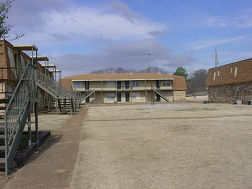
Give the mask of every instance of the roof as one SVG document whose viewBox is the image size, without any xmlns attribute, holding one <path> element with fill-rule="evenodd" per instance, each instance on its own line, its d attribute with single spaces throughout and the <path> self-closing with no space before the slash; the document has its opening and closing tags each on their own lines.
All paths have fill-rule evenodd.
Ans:
<svg viewBox="0 0 252 189">
<path fill-rule="evenodd" d="M 76 75 L 68 77 L 62 78 L 62 83 L 69 86 L 71 82 L 67 82 L 67 80 L 74 81 L 108 81 L 115 80 L 113 81 L 122 80 L 174 80 L 174 88 L 177 88 L 174 90 L 186 90 L 186 86 L 185 77 L 172 75 L 163 74 L 153 73 L 124 73 L 122 74 L 90 74 Z"/>
<path fill-rule="evenodd" d="M 45 56 L 37 56 L 36 60 L 39 61 L 49 61 L 49 58 Z M 30 58 L 32 58 L 31 55 Z M 33 56 L 33 58 L 34 58 L 34 57 Z"/>
<path fill-rule="evenodd" d="M 223 85 L 234 84 L 239 83 L 252 82 L 252 58 L 248 59 L 247 59 L 232 63 L 221 66 L 214 68 L 212 68 L 208 70 L 206 86 L 214 86 Z M 237 67 L 237 74 L 235 77 L 235 67 Z M 214 78 L 214 71 L 216 76 L 215 77 L 215 81 Z"/>
<path fill-rule="evenodd" d="M 50 65 L 41 65 L 44 67 L 52 68 L 56 68 L 56 65 L 52 64 L 48 64 Z"/>
<path fill-rule="evenodd" d="M 13 47 L 19 50 L 26 51 L 30 51 L 34 50 L 38 51 L 38 48 L 33 44 L 14 44 Z"/>
<path fill-rule="evenodd" d="M 54 72 L 60 73 L 63 71 L 59 70 L 49 70 L 49 72 L 51 72 L 56 73 Z"/>
</svg>

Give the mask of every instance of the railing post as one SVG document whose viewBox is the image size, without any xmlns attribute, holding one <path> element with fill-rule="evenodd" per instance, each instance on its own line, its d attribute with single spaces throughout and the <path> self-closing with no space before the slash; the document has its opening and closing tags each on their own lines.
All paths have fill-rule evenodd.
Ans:
<svg viewBox="0 0 252 189">
<path fill-rule="evenodd" d="M 35 107 L 35 130 L 36 136 L 37 146 L 39 149 L 39 141 L 38 126 L 38 102 L 36 98 Z"/>
<path fill-rule="evenodd" d="M 29 111 L 28 120 L 28 145 L 30 149 L 31 147 L 31 137 L 32 139 L 31 134 L 31 119 L 30 108 L 30 104 L 29 102 L 28 109 L 29 107 L 28 113 Z"/>
</svg>

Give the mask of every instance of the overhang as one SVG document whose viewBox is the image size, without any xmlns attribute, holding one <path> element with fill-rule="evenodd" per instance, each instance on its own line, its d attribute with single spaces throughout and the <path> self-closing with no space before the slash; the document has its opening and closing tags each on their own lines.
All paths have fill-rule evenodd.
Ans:
<svg viewBox="0 0 252 189">
<path fill-rule="evenodd" d="M 13 45 L 14 48 L 22 51 L 34 51 L 32 50 L 38 51 L 38 48 L 33 44 L 19 44 L 17 45 Z"/>
</svg>

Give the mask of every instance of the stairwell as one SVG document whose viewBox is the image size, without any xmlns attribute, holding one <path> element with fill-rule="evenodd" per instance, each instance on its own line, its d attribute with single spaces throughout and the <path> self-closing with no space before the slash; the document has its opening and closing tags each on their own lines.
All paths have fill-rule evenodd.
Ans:
<svg viewBox="0 0 252 189">
<path fill-rule="evenodd" d="M 25 68 L 23 73 L 19 81 L 11 98 L 9 99 L 1 99 L 0 102 L 1 103 L 6 105 L 1 108 L 5 109 L 4 122 L 0 122 L 0 162 L 2 165 L 4 164 L 6 176 L 10 173 L 16 153 L 22 136 L 25 125 L 28 123 L 29 141 L 29 146 L 31 143 L 31 123 L 30 119 L 31 113 L 30 109 L 32 100 L 34 101 L 32 94 L 37 91 L 36 80 L 36 69 L 32 64 L 28 64 Z"/>
<path fill-rule="evenodd" d="M 54 97 L 57 103 L 57 108 L 59 109 L 60 113 L 66 113 L 71 112 L 69 113 L 73 114 L 75 110 L 75 106 L 74 101 L 75 103 L 75 97 L 73 92 L 68 88 L 59 82 L 47 76 L 41 72 L 38 71 L 38 76 L 37 83 L 38 87 L 39 87 L 49 94 L 53 97 Z"/>
<path fill-rule="evenodd" d="M 152 90 L 157 94 L 167 102 L 169 102 L 169 100 L 165 97 L 164 93 L 163 95 L 161 91 L 158 91 L 154 89 Z"/>
</svg>

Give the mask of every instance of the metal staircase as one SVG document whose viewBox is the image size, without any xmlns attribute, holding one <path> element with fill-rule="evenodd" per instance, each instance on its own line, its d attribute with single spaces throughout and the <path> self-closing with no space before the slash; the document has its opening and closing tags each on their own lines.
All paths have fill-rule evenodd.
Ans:
<svg viewBox="0 0 252 189">
<path fill-rule="evenodd" d="M 1 102 L 6 104 L 7 106 L 5 110 L 4 121 L 4 125 L 0 126 L 0 133 L 1 131 L 0 139 L 1 141 L 0 146 L 1 154 L 0 163 L 5 164 L 5 172 L 7 176 L 10 173 L 17 150 L 23 133 L 23 131 L 28 119 L 28 130 L 30 131 L 31 126 L 30 117 L 30 105 L 33 100 L 33 93 L 37 92 L 36 79 L 36 69 L 32 64 L 28 64 L 25 68 L 23 73 L 19 81 L 11 98 L 9 99 L 2 99 Z M 31 145 L 31 135 L 29 134 L 30 143 Z"/>
<path fill-rule="evenodd" d="M 158 91 L 154 89 L 152 90 L 157 94 L 167 102 L 169 102 L 169 101 L 164 95 L 163 93 L 162 95 L 162 92 L 160 90 Z"/>
<path fill-rule="evenodd" d="M 65 113 L 69 112 L 72 114 L 73 114 L 75 109 L 74 100 L 73 101 L 74 96 L 71 90 L 59 82 L 47 76 L 41 72 L 38 71 L 38 78 L 37 83 L 38 87 L 39 87 L 56 99 L 58 103 L 58 107 L 61 113 Z"/>
<path fill-rule="evenodd" d="M 89 97 L 96 91 L 94 90 L 88 90 L 90 91 L 86 91 L 81 97 L 81 101 L 84 101 Z"/>
</svg>

